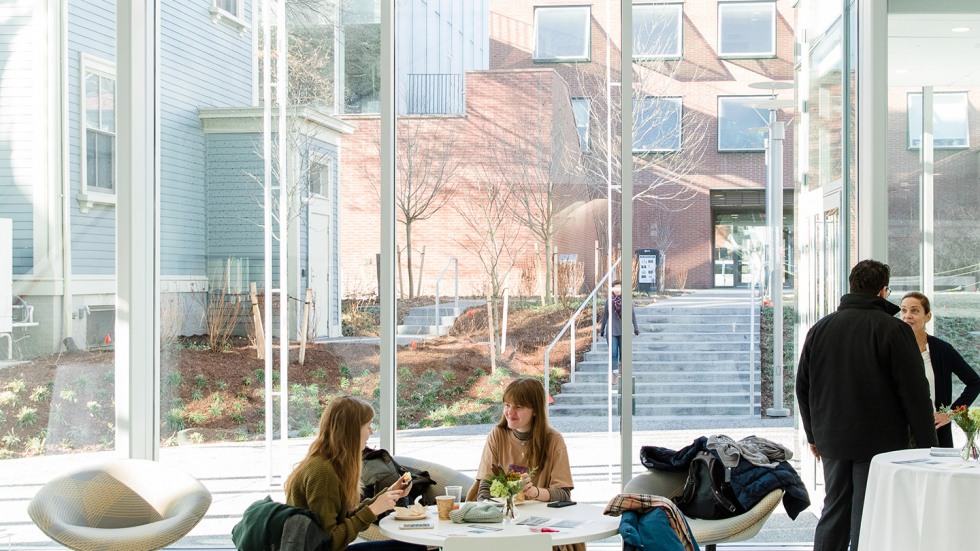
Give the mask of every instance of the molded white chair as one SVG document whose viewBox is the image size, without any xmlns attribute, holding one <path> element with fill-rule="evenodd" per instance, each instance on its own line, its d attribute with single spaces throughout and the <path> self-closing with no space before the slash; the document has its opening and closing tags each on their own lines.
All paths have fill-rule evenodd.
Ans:
<svg viewBox="0 0 980 551">
<path fill-rule="evenodd" d="M 753 507 L 744 513 L 731 518 L 715 520 L 697 519 L 686 517 L 692 532 L 699 545 L 705 546 L 706 551 L 714 551 L 717 543 L 733 542 L 749 540 L 759 532 L 782 498 L 783 490 L 777 488 L 765 496 Z M 672 499 L 680 495 L 687 477 L 685 472 L 673 472 L 652 469 L 636 476 L 629 481 L 624 488 L 624 493 L 633 493 L 663 496 Z"/>
<path fill-rule="evenodd" d="M 515 536 L 474 537 L 460 536 L 450 536 L 446 538 L 442 547 L 442 551 L 498 551 L 506 549 L 525 551 L 550 551 L 552 546 L 550 533 L 529 533 Z"/>
<path fill-rule="evenodd" d="M 58 477 L 44 484 L 28 505 L 28 513 L 36 525 L 53 540 L 69 548 L 84 551 L 112 550 L 149 551 L 163 548 L 182 538 L 203 518 L 211 503 L 211 494 L 199 481 L 187 474 L 149 460 L 112 460 L 81 468 Z"/>
</svg>

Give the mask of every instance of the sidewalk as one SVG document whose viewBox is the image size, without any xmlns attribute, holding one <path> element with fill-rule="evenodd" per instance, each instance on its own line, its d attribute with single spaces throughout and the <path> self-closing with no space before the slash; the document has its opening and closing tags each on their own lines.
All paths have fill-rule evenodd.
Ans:
<svg viewBox="0 0 980 551">
<path fill-rule="evenodd" d="M 207 486 L 213 494 L 213 502 L 206 518 L 186 537 L 172 547 L 185 549 L 211 547 L 231 549 L 230 531 L 248 504 L 267 495 L 282 501 L 281 479 L 268 483 L 267 453 L 263 442 L 247 442 L 181 446 L 161 449 L 161 461 L 190 473 Z M 26 511 L 29 500 L 45 481 L 63 472 L 114 455 L 106 452 L 7 460 L 0 464 L 0 531 L 8 534 L 15 549 L 43 549 L 58 548 L 31 523 Z M 569 451 L 576 488 L 572 497 L 580 502 L 604 505 L 619 491 L 619 436 L 606 434 L 607 419 L 563 418 L 551 422 L 564 435 Z M 799 455 L 793 419 L 723 418 L 716 421 L 690 420 L 643 421 L 634 431 L 631 472 L 638 473 L 644 470 L 638 459 L 640 446 L 654 445 L 677 449 L 685 446 L 701 435 L 724 434 L 737 439 L 751 435 L 763 437 L 785 445 Z M 474 476 L 490 425 L 398 431 L 395 454 L 412 456 L 449 466 Z M 780 506 L 753 542 L 801 543 L 812 542 L 816 518 L 809 509 L 792 522 Z M 307 438 L 290 440 L 286 455 L 274 444 L 275 474 L 285 474 L 303 455 L 311 440 Z M 590 544 L 588 548 L 620 548 L 619 537 Z M 7 538 L 0 532 L 0 549 L 4 549 Z M 811 495 L 811 500 L 819 506 L 818 500 Z"/>
</svg>

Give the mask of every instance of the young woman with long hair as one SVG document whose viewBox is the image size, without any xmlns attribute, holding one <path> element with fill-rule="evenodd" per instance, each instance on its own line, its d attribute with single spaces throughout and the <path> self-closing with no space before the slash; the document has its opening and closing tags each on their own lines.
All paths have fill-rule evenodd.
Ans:
<svg viewBox="0 0 980 551">
<path fill-rule="evenodd" d="M 497 465 L 508 470 L 512 469 L 532 471 L 531 475 L 523 474 L 524 494 L 527 499 L 547 502 L 571 499 L 573 484 L 566 445 L 561 434 L 548 424 L 545 390 L 541 382 L 531 378 L 521 378 L 513 381 L 506 387 L 503 397 L 504 409 L 500 420 L 488 435 L 477 473 L 477 482 L 467 499 L 490 499 L 490 484 L 486 482 L 491 473 L 492 466 Z M 585 550 L 584 544 L 575 544 L 563 549 Z"/>
<path fill-rule="evenodd" d="M 335 551 L 348 549 L 360 551 L 391 550 L 417 551 L 426 547 L 391 540 L 364 542 L 351 545 L 361 531 L 365 530 L 382 514 L 393 509 L 397 501 L 408 494 L 409 487 L 401 479 L 385 491 L 372 498 L 361 501 L 362 451 L 372 433 L 371 424 L 374 418 L 373 408 L 366 400 L 349 396 L 335 398 L 326 408 L 321 417 L 317 436 L 312 442 L 306 455 L 297 465 L 285 482 L 286 504 L 311 510 L 319 516 L 322 528 L 331 537 L 330 548 Z"/>
</svg>

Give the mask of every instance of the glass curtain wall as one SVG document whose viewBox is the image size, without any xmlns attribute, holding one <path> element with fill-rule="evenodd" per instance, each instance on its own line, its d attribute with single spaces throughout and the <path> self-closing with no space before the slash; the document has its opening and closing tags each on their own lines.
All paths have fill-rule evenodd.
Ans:
<svg viewBox="0 0 980 551">
<path fill-rule="evenodd" d="M 971 72 L 960 63 L 949 65 L 932 63 L 936 59 L 974 59 L 969 53 L 980 44 L 980 9 L 964 3 L 928 8 L 912 2 L 889 3 L 888 128 L 889 153 L 888 192 L 888 258 L 893 271 L 892 300 L 898 303 L 906 291 L 922 291 L 931 299 L 933 317 L 928 332 L 952 344 L 972 366 L 977 367 L 977 332 L 980 327 L 980 305 L 975 298 L 980 274 L 978 263 L 980 226 L 974 214 L 980 200 L 976 187 L 977 171 L 977 133 L 980 126 L 976 107 L 980 97 L 980 81 L 962 76 Z M 954 376 L 954 399 L 963 386 Z M 954 439 L 962 436 L 954 429 Z"/>
</svg>

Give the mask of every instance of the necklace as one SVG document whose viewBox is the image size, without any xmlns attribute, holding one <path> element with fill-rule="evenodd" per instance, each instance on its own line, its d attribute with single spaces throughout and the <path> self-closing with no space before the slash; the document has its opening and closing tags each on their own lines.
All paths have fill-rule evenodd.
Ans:
<svg viewBox="0 0 980 551">
<path fill-rule="evenodd" d="M 522 458 L 524 455 L 524 449 L 526 445 L 530 440 L 532 435 L 530 431 L 526 432 L 522 432 L 512 429 L 512 432 L 519 442 L 521 447 L 521 452 Z"/>
</svg>

